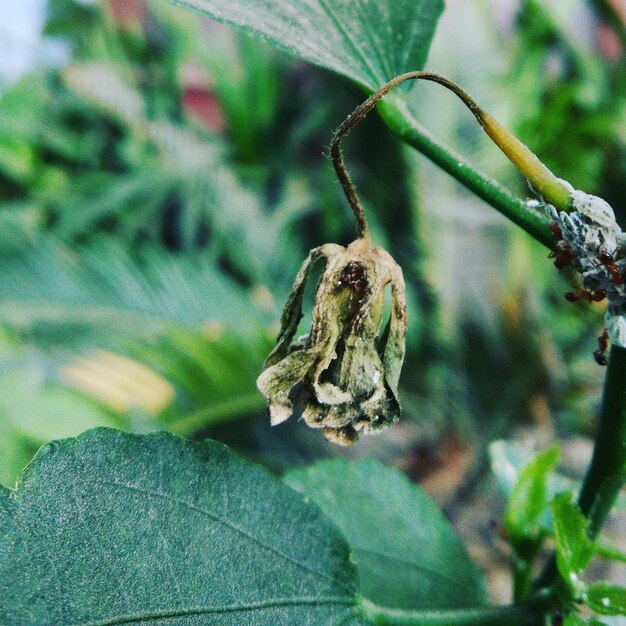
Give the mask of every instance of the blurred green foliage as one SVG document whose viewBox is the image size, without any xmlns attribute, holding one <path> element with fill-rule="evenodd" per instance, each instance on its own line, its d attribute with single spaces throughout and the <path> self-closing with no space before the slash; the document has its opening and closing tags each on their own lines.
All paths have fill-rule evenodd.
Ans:
<svg viewBox="0 0 626 626">
<path fill-rule="evenodd" d="M 0 96 L 0 384 L 0 482 L 10 484 L 37 447 L 49 439 L 76 434 L 98 423 L 142 432 L 164 428 L 190 436 L 216 435 L 278 467 L 300 461 L 301 429 L 287 425 L 283 431 L 239 430 L 234 420 L 263 421 L 264 407 L 254 384 L 277 328 L 282 300 L 309 247 L 330 241 L 346 244 L 355 234 L 350 214 L 324 152 L 333 130 L 363 95 L 343 79 L 287 57 L 262 44 L 163 2 L 97 3 L 49 0 L 45 35 L 65 42 L 72 56 L 64 68 L 32 72 Z M 421 167 L 374 117 L 361 126 L 346 148 L 348 163 L 366 207 L 376 242 L 387 247 L 404 269 L 410 294 L 409 350 L 402 383 L 406 419 L 419 428 L 458 429 L 471 446 L 481 450 L 490 438 L 506 436 L 516 423 L 544 419 L 537 406 L 549 407 L 560 428 L 589 429 L 601 373 L 592 360 L 594 324 L 601 331 L 601 312 L 561 301 L 567 287 L 535 243 L 507 234 L 512 258 L 503 260 L 506 290 L 481 295 L 494 307 L 491 320 L 467 302 L 451 313 L 441 310 L 437 300 L 443 266 L 451 261 L 430 245 L 416 180 Z M 538 2 L 524 2 L 511 37 L 517 42 L 516 77 L 502 94 L 513 107 L 517 131 L 558 173 L 586 191 L 617 199 L 623 164 L 619 121 L 625 99 L 616 96 L 624 66 L 574 50 L 563 26 Z M 556 75 L 541 71 L 555 53 L 563 63 Z M 324 443 L 304 454 L 330 454 Z"/>
</svg>

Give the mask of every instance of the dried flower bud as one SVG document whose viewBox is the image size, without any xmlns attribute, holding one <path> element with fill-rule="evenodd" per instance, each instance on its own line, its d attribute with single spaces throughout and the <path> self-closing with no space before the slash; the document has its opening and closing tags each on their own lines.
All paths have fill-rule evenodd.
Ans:
<svg viewBox="0 0 626 626">
<path fill-rule="evenodd" d="M 365 433 L 384 428 L 397 420 L 400 410 L 397 387 L 405 350 L 406 312 L 404 285 L 401 269 L 385 250 L 371 247 L 370 238 L 359 238 L 346 248 L 335 244 L 327 244 L 312 250 L 300 269 L 284 308 L 277 345 L 266 360 L 264 372 L 257 379 L 257 386 L 268 401 L 272 426 L 278 424 L 295 414 L 303 419 L 310 427 L 322 429 L 328 440 L 345 445 L 355 442 L 360 431 Z M 322 259 L 326 264 L 316 290 L 311 329 L 308 334 L 294 341 L 294 337 L 302 315 L 302 303 L 306 282 L 316 261 Z M 385 287 L 391 283 L 391 310 L 389 319 L 380 334 Z"/>
</svg>

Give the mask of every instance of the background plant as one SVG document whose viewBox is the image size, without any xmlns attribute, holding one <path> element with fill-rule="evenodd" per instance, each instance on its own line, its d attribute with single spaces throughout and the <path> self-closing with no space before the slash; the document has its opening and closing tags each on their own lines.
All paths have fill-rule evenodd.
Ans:
<svg viewBox="0 0 626 626">
<path fill-rule="evenodd" d="M 353 228 L 328 164 L 319 155 L 333 128 L 364 95 L 343 78 L 298 63 L 268 47 L 159 2 L 121 16 L 118 2 L 103 7 L 52 1 L 46 31 L 71 43 L 71 60 L 67 67 L 30 76 L 4 93 L 0 105 L 2 272 L 0 311 L 3 319 L 1 394 L 3 484 L 10 484 L 41 443 L 101 424 L 142 432 L 164 427 L 185 435 L 219 437 L 273 468 L 283 468 L 332 453 L 297 427 L 268 434 L 253 383 L 273 337 L 280 302 L 307 248 L 324 241 L 348 242 Z M 460 213 L 451 213 L 447 230 L 431 226 L 450 206 L 473 212 L 468 196 L 399 143 L 379 121 L 371 120 L 351 138 L 348 157 L 378 242 L 385 245 L 405 269 L 414 303 L 402 393 L 405 409 L 401 443 L 392 437 L 373 447 L 386 460 L 398 459 L 414 475 L 424 475 L 422 457 L 446 467 L 455 449 L 469 458 L 460 492 L 446 506 L 455 518 L 462 515 L 457 503 L 474 499 L 476 485 L 484 485 L 488 441 L 510 435 L 521 423 L 548 420 L 561 433 L 590 430 L 601 376 L 590 357 L 600 313 L 563 302 L 559 294 L 566 289 L 536 244 L 499 224 L 489 224 L 509 243 L 492 252 L 503 277 L 497 290 L 482 283 L 478 263 L 490 239 L 488 231 L 470 243 L 448 232 Z M 515 28 L 522 71 L 541 79 L 524 86 L 524 97 L 500 92 L 484 102 L 493 113 L 506 102 L 548 102 L 534 118 L 517 114 L 518 131 L 564 179 L 611 200 L 619 213 L 619 110 L 623 66 L 590 50 L 573 50 L 566 23 L 552 4 L 525 3 Z M 384 41 L 356 57 L 322 11 L 311 34 L 311 48 L 327 52 L 324 60 L 297 51 L 298 38 L 283 40 L 282 45 L 371 89 L 394 73 L 423 65 L 438 5 L 429 2 L 430 17 L 412 22 L 401 47 Z M 454 143 L 477 164 L 526 195 L 522 182 L 482 143 L 472 117 L 449 113 L 451 98 L 421 86 L 410 97 L 428 129 Z M 478 96 L 492 72 L 466 73 L 461 65 L 450 73 Z M 499 44 L 477 46 L 481 68 L 489 68 Z M 356 29 L 368 23 L 365 14 L 334 20 Z M 95 450 L 109 450 L 108 434 L 88 440 Z M 449 58 L 436 39 L 431 63 Z M 424 598 L 391 609 L 430 608 Z M 467 594 L 465 608 L 481 604 L 485 596 Z M 556 75 L 539 71 L 555 58 L 560 62 Z M 419 545 L 415 527 L 406 533 L 406 546 Z M 551 535 L 529 521 L 531 537 Z M 350 589 L 338 606 L 357 606 Z M 407 579 L 402 597 L 410 598 L 416 586 Z M 451 609 L 451 595 L 431 609 Z M 358 543 L 339 522 L 353 552 Z M 144 446 L 131 438 L 114 445 Z M 33 468 L 33 482 L 49 478 Z M 361 582 L 381 575 L 364 570 Z M 474 18 L 485 33 L 490 20 Z M 469 285 L 479 296 L 466 302 Z M 173 477 L 185 460 L 170 466 Z M 378 467 L 361 470 L 376 477 Z M 386 604 L 362 591 L 372 603 Z M 434 555 L 435 563 L 453 557 Z M 556 149 L 567 139 L 569 150 Z"/>
</svg>

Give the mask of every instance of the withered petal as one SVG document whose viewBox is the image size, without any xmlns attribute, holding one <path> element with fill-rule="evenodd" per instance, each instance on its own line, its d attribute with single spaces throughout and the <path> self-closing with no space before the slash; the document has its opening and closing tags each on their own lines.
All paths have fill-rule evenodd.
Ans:
<svg viewBox="0 0 626 626">
<path fill-rule="evenodd" d="M 316 262 L 321 259 L 328 259 L 345 249 L 337 244 L 325 244 L 311 250 L 300 268 L 284 307 L 281 319 L 281 327 L 276 346 L 265 361 L 265 368 L 275 364 L 288 355 L 290 345 L 293 339 L 302 316 L 302 301 L 307 281 Z"/>
<path fill-rule="evenodd" d="M 270 410 L 270 419 L 273 426 L 288 419 L 293 412 L 293 404 L 289 397 L 293 387 L 305 377 L 319 350 L 314 348 L 294 351 L 276 364 L 265 369 L 256 381 L 257 387 L 267 400 Z"/>
</svg>

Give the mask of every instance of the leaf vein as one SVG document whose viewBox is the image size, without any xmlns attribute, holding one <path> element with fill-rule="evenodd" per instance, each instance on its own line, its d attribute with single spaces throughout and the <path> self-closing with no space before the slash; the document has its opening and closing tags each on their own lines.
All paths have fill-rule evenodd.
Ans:
<svg viewBox="0 0 626 626">
<path fill-rule="evenodd" d="M 113 626 L 121 624 L 129 624 L 136 622 L 178 618 L 187 616 L 242 612 L 285 607 L 332 605 L 337 605 L 349 607 L 354 607 L 357 603 L 356 597 L 346 596 L 329 596 L 327 597 L 300 597 L 271 599 L 263 601 L 219 606 L 203 606 L 178 609 L 165 609 L 119 615 L 102 620 L 76 623 L 71 626 Z"/>
<path fill-rule="evenodd" d="M 354 7 L 359 15 L 361 23 L 363 26 L 364 32 L 371 45 L 372 50 L 379 50 L 374 33 L 370 25 L 370 21 L 364 13 L 364 9 L 362 0 L 358 0 L 354 3 Z M 383 72 L 383 78 L 386 80 L 391 78 L 395 75 L 389 64 L 387 55 L 379 55 L 380 68 Z"/>
<path fill-rule="evenodd" d="M 164 492 L 147 489 L 134 485 L 113 481 L 94 480 L 95 484 L 102 484 L 119 487 L 157 498 L 161 498 L 185 507 L 193 511 L 204 515 L 220 523 L 280 557 L 302 569 L 321 578 L 325 579 L 332 582 L 336 582 L 334 578 L 324 573 L 310 567 L 275 547 L 260 540 L 249 532 L 217 514 L 190 503 Z"/>
<path fill-rule="evenodd" d="M 368 56 L 364 50 L 357 44 L 349 31 L 328 4 L 327 0 L 318 0 L 321 6 L 340 32 L 344 37 L 347 43 L 364 66 L 370 72 L 371 76 L 374 80 L 374 87 L 380 79 L 379 74 L 370 62 Z"/>
<path fill-rule="evenodd" d="M 359 547 L 353 547 L 353 553 L 360 552 L 383 558 L 412 567 L 418 570 L 426 573 L 430 576 L 442 579 L 449 583 L 462 589 L 466 589 L 467 585 L 465 581 L 460 581 L 450 577 L 434 569 L 407 559 L 395 555 L 377 551 L 372 549 Z"/>
</svg>

